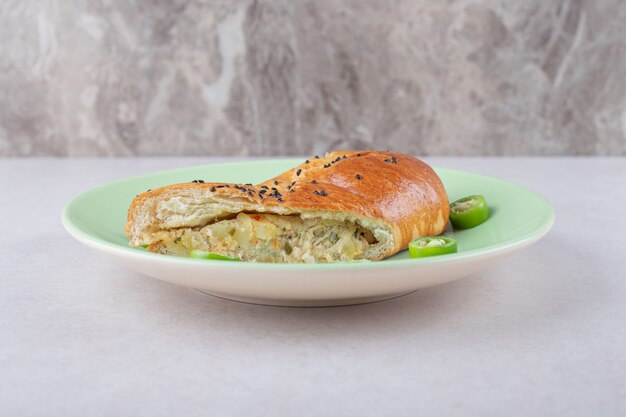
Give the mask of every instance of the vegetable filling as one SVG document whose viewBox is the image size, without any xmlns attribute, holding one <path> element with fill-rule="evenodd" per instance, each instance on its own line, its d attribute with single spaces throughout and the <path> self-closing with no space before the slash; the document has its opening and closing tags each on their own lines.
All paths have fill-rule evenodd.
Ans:
<svg viewBox="0 0 626 417">
<path fill-rule="evenodd" d="M 364 259 L 369 248 L 379 243 L 371 231 L 351 221 L 346 221 L 319 219 L 303 219 L 298 216 L 251 213 L 240 213 L 234 218 L 222 220 L 202 227 L 174 229 L 155 233 L 150 250 L 165 253 L 172 253 L 181 256 L 189 256 L 192 251 L 205 251 L 236 258 L 246 261 L 269 262 L 328 262 Z"/>
</svg>

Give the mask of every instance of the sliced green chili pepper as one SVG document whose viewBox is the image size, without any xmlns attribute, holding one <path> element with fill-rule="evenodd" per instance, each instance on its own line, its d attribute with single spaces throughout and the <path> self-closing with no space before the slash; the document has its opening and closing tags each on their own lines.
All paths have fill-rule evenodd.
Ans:
<svg viewBox="0 0 626 417">
<path fill-rule="evenodd" d="M 421 237 L 414 240 L 409 243 L 409 253 L 411 258 L 418 258 L 448 254 L 457 252 L 457 242 L 453 239 L 445 237 Z"/>
<path fill-rule="evenodd" d="M 450 213 L 449 217 L 452 224 L 455 228 L 462 229 L 468 229 L 479 225 L 486 221 L 489 217 L 489 208 L 485 199 L 482 195 L 473 195 L 457 200 L 450 205 Z"/>
<path fill-rule="evenodd" d="M 189 258 L 204 259 L 218 260 L 233 261 L 240 261 L 240 259 L 236 257 L 231 257 L 211 252 L 204 251 L 198 250 L 191 250 L 189 254 Z"/>
</svg>

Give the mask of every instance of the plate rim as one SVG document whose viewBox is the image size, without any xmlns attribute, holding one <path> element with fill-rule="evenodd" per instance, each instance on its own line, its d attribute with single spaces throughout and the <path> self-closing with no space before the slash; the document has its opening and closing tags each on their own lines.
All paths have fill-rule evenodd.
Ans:
<svg viewBox="0 0 626 417">
<path fill-rule="evenodd" d="M 81 229 L 72 219 L 72 209 L 83 199 L 105 188 L 132 181 L 157 175 L 170 174 L 207 167 L 232 167 L 248 165 L 251 161 L 201 164 L 126 177 L 93 187 L 75 196 L 64 206 L 61 216 L 61 223 L 68 233 L 78 241 L 90 247 L 121 256 L 142 258 L 157 262 L 193 265 L 203 267 L 209 270 L 220 269 L 257 269 L 262 268 L 266 270 L 333 270 L 369 268 L 384 268 L 441 263 L 453 263 L 505 254 L 517 248 L 523 248 L 541 239 L 552 229 L 556 218 L 554 206 L 540 194 L 514 182 L 496 177 L 458 169 L 431 167 L 437 172 L 447 172 L 465 175 L 516 187 L 532 195 L 545 206 L 547 210 L 541 223 L 520 236 L 509 240 L 503 243 L 452 254 L 433 257 L 384 260 L 380 261 L 355 261 L 324 263 L 273 263 L 251 262 L 229 262 L 168 256 L 119 245 L 93 235 Z M 252 161 L 256 164 L 272 165 L 278 162 L 297 162 L 301 159 L 289 158 L 277 158 L 268 160 Z"/>
</svg>

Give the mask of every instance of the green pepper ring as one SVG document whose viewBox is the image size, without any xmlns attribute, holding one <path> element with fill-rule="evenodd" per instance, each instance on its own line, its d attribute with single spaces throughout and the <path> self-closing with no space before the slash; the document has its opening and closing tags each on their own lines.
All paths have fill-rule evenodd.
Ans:
<svg viewBox="0 0 626 417">
<path fill-rule="evenodd" d="M 440 236 L 436 237 L 422 237 L 415 239 L 409 243 L 408 250 L 409 248 L 409 254 L 411 258 L 419 258 L 423 257 L 443 255 L 457 252 L 457 241 L 447 237 Z M 420 242 L 424 242 L 427 244 L 436 239 L 445 241 L 442 245 L 430 246 L 420 246 Z"/>
<path fill-rule="evenodd" d="M 475 227 L 483 223 L 488 219 L 490 214 L 488 205 L 485 199 L 482 195 L 473 195 L 457 200 L 450 205 L 450 213 L 449 217 L 452 224 L 455 228 L 462 229 L 467 229 Z M 460 204 L 472 201 L 474 202 L 467 208 L 460 209 Z"/>
<path fill-rule="evenodd" d="M 189 254 L 189 258 L 202 259 L 220 260 L 229 261 L 240 261 L 240 258 L 231 257 L 215 253 L 198 250 L 191 250 Z"/>
</svg>

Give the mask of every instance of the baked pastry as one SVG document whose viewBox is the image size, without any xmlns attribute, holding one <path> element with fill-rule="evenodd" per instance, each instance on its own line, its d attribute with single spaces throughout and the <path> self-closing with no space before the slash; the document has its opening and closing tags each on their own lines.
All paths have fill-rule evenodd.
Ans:
<svg viewBox="0 0 626 417">
<path fill-rule="evenodd" d="M 411 156 L 384 151 L 330 152 L 321 158 L 317 156 L 290 170 L 256 185 L 195 181 L 167 186 L 139 194 L 130 205 L 125 232 L 132 246 L 147 245 L 149 251 L 171 255 L 188 256 L 191 250 L 202 250 L 240 258 L 245 261 L 294 263 L 346 261 L 366 259 L 381 260 L 405 249 L 410 241 L 418 237 L 438 235 L 446 229 L 449 213 L 448 198 L 441 180 L 427 164 Z"/>
</svg>

